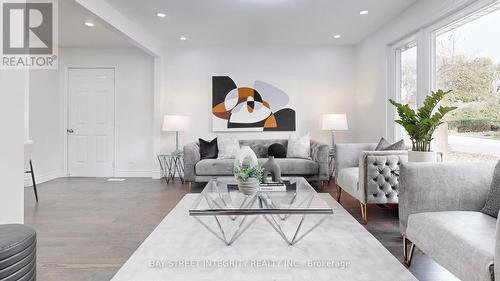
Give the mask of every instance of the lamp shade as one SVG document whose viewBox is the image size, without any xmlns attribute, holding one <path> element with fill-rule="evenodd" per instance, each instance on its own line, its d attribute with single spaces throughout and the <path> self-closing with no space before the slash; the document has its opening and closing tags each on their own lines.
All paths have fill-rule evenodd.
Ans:
<svg viewBox="0 0 500 281">
<path fill-rule="evenodd" d="M 322 118 L 322 130 L 326 130 L 339 131 L 348 130 L 348 127 L 347 118 L 346 114 L 324 114 Z"/>
<path fill-rule="evenodd" d="M 163 121 L 162 131 L 188 131 L 190 126 L 190 121 L 188 116 L 174 115 L 165 115 Z"/>
</svg>

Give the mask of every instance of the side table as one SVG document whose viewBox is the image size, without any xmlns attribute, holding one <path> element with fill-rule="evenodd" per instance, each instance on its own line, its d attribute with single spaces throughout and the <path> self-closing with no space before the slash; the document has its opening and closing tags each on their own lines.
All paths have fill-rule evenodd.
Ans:
<svg viewBox="0 0 500 281">
<path fill-rule="evenodd" d="M 171 181 L 173 182 L 177 174 L 183 184 L 184 182 L 184 175 L 183 156 L 183 152 L 173 152 L 171 153 L 162 153 L 157 155 L 163 175 L 166 179 L 167 183 Z"/>
</svg>

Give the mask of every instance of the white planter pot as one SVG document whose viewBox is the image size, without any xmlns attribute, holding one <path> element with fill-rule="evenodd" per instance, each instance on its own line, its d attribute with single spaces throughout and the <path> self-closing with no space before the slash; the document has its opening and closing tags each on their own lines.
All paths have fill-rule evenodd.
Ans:
<svg viewBox="0 0 500 281">
<path fill-rule="evenodd" d="M 408 154 L 408 162 L 419 162 L 436 163 L 437 161 L 437 153 L 433 151 L 429 152 L 413 151 L 409 151 Z"/>
<path fill-rule="evenodd" d="M 251 195 L 258 191 L 259 189 L 259 181 L 256 179 L 250 179 L 249 181 L 245 182 L 238 182 L 238 187 L 240 191 L 241 192 L 246 195 Z"/>
</svg>

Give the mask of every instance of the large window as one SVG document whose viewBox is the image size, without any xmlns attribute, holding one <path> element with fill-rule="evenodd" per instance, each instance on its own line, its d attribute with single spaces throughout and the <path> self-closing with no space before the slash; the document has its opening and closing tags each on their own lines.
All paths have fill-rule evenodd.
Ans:
<svg viewBox="0 0 500 281">
<path fill-rule="evenodd" d="M 400 74 L 399 89 L 399 96 L 397 97 L 400 102 L 407 104 L 409 104 L 411 108 L 416 109 L 417 107 L 417 49 L 416 42 L 413 42 L 406 44 L 398 50 L 399 62 L 399 68 L 398 70 Z M 411 141 L 408 135 L 404 129 L 399 125 L 397 125 L 396 132 L 398 139 L 404 139 L 406 144 L 411 147 Z"/>
<path fill-rule="evenodd" d="M 448 106 L 455 106 L 459 108 L 447 115 L 445 123 L 436 130 L 431 149 L 445 153 L 446 161 L 484 161 L 495 160 L 500 157 L 500 31 L 500 2 L 491 0 L 479 0 L 447 17 L 436 21 L 431 25 L 421 28 L 408 38 L 394 42 L 389 47 L 390 54 L 388 58 L 389 67 L 388 94 L 390 98 L 409 104 L 414 109 L 421 105 L 432 89 L 453 90 L 441 103 Z M 396 140 L 402 138 L 409 142 L 406 132 L 392 120 L 397 117 L 394 107 L 388 103 L 387 113 L 388 137 Z"/>
<path fill-rule="evenodd" d="M 500 21 L 500 10 L 490 8 L 476 13 L 437 31 L 435 39 L 435 78 L 436 88 L 454 91 L 443 100 L 444 105 L 459 107 L 447 116 L 447 136 L 439 136 L 438 139 L 445 139 L 447 143 L 447 157 L 449 161 L 493 160 L 500 156 L 500 35 L 499 31 Z"/>
</svg>

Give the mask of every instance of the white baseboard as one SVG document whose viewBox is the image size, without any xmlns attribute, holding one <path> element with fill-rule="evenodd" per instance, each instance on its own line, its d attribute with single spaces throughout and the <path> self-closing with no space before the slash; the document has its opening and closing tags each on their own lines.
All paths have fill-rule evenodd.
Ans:
<svg viewBox="0 0 500 281">
<path fill-rule="evenodd" d="M 39 184 L 52 180 L 66 176 L 62 170 L 57 170 L 41 174 L 37 174 L 36 168 L 35 171 L 35 179 L 37 184 Z M 29 174 L 25 174 L 25 186 L 32 186 L 31 175 Z"/>
<path fill-rule="evenodd" d="M 162 171 L 156 170 L 158 171 L 152 171 L 152 179 L 161 179 L 163 176 L 161 172 Z"/>
<path fill-rule="evenodd" d="M 152 176 L 152 171 L 150 170 L 115 170 L 115 177 L 144 177 L 151 178 Z"/>
</svg>

